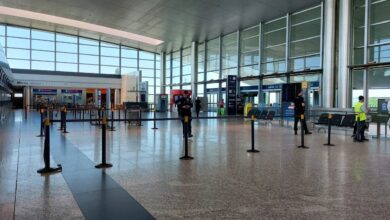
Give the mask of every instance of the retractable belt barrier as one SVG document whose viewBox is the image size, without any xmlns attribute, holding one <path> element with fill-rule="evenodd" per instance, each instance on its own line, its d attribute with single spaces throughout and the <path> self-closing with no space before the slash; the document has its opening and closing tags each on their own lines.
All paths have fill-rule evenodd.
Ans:
<svg viewBox="0 0 390 220">
<path fill-rule="evenodd" d="M 44 121 L 45 132 L 44 149 L 43 156 L 45 167 L 41 169 L 37 170 L 37 173 L 44 174 L 63 171 L 62 170 L 62 166 L 59 164 L 58 163 L 57 168 L 54 168 L 50 167 L 50 119 L 48 118 L 47 117 Z"/>
<path fill-rule="evenodd" d="M 102 124 L 101 122 L 102 128 L 102 163 L 99 164 L 94 167 L 98 168 L 107 168 L 112 167 L 112 164 L 106 162 L 106 130 L 107 120 L 106 116 L 103 115 L 102 120 Z"/>
<path fill-rule="evenodd" d="M 182 160 L 191 160 L 195 158 L 190 156 L 189 157 L 188 146 L 188 136 L 189 126 L 189 122 L 190 118 L 187 116 L 185 116 L 183 121 L 184 125 L 184 147 L 185 155 L 179 158 Z"/>
<path fill-rule="evenodd" d="M 332 114 L 329 113 L 328 116 L 328 142 L 325 144 L 323 145 L 328 146 L 336 146 L 333 144 L 331 144 L 331 135 L 332 119 Z"/>
<path fill-rule="evenodd" d="M 255 142 L 254 127 L 254 121 L 256 120 L 255 115 L 252 115 L 251 118 L 251 149 L 247 150 L 248 153 L 259 153 L 259 150 L 256 150 L 255 147 Z"/>
<path fill-rule="evenodd" d="M 305 121 L 304 123 L 305 118 L 304 114 L 302 114 L 300 119 L 301 125 L 301 145 L 298 146 L 298 148 L 308 149 L 310 147 L 305 146 L 305 139 L 304 141 L 305 135 L 304 127 Z"/>
<path fill-rule="evenodd" d="M 39 137 L 44 137 L 44 133 L 43 135 L 44 129 L 44 114 L 45 110 L 43 109 L 44 108 L 40 109 L 40 134 L 36 136 Z"/>
</svg>

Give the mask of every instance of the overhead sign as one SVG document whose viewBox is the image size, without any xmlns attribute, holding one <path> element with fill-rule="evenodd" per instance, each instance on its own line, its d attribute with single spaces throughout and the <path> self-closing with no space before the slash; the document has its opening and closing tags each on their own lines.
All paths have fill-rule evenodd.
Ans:
<svg viewBox="0 0 390 220">
<path fill-rule="evenodd" d="M 57 89 L 33 89 L 33 95 L 57 95 Z"/>
<path fill-rule="evenodd" d="M 82 90 L 69 89 L 67 90 L 63 89 L 62 91 L 61 89 L 61 93 L 73 94 L 77 94 L 82 93 Z"/>
<path fill-rule="evenodd" d="M 302 81 L 301 84 L 301 88 L 304 89 L 308 89 L 308 82 L 306 81 Z"/>
</svg>

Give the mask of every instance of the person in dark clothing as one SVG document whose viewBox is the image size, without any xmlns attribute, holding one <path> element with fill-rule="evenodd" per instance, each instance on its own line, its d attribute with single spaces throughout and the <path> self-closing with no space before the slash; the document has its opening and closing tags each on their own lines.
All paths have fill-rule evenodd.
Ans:
<svg viewBox="0 0 390 220">
<path fill-rule="evenodd" d="M 181 99 L 178 100 L 178 109 L 180 109 L 180 115 L 183 127 L 183 138 L 185 134 L 185 121 L 184 123 L 185 116 L 189 117 L 188 126 L 188 137 L 193 137 L 192 132 L 191 121 L 192 123 L 191 113 L 191 109 L 193 106 L 193 104 L 191 99 L 189 96 L 187 90 L 186 92 L 185 90 L 184 95 Z"/>
<path fill-rule="evenodd" d="M 305 114 L 305 101 L 303 97 L 303 91 L 300 91 L 297 96 L 294 100 L 294 131 L 296 136 L 297 134 L 298 129 L 297 125 L 301 118 L 302 117 L 300 116 Z M 306 123 L 306 121 L 305 116 L 304 118 L 301 125 L 305 131 L 305 134 L 311 134 L 308 129 Z"/>
<path fill-rule="evenodd" d="M 201 107 L 201 101 L 198 96 L 197 99 L 195 101 L 195 108 L 197 117 L 199 117 L 199 115 Z"/>
</svg>

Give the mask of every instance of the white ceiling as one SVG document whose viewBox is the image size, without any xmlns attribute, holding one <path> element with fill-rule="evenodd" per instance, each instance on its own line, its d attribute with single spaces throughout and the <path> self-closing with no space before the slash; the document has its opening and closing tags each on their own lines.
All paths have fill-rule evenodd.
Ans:
<svg viewBox="0 0 390 220">
<path fill-rule="evenodd" d="M 319 4 L 322 0 L 0 0 L 0 5 L 15 8 L 73 19 L 143 35 L 165 41 L 162 45 L 155 47 L 116 37 L 109 36 L 58 25 L 12 17 L 0 16 L 0 22 L 51 30 L 73 34 L 79 34 L 86 37 L 97 38 L 115 43 L 119 43 L 151 51 L 166 51 L 175 50 L 181 47 L 190 45 L 192 41 L 202 41 L 258 24 L 261 21 L 265 21 L 282 16 L 289 12 L 295 12 Z"/>
</svg>

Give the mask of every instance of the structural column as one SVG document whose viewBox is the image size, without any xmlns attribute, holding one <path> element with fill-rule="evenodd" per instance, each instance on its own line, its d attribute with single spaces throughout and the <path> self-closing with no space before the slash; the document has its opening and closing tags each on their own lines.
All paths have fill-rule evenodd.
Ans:
<svg viewBox="0 0 390 220">
<path fill-rule="evenodd" d="M 197 42 L 192 42 L 191 45 L 191 86 L 193 95 L 193 99 L 195 99 L 198 95 L 197 86 L 198 85 L 194 83 L 197 82 L 198 71 L 197 70 L 198 65 L 196 64 L 198 63 L 197 60 Z"/>
<path fill-rule="evenodd" d="M 336 9 L 335 5 L 337 0 L 326 0 L 324 3 L 324 34 L 323 57 L 324 55 L 323 62 L 323 72 L 322 89 L 322 93 L 323 107 L 330 108 L 334 107 L 334 96 L 335 92 L 334 81 L 334 73 L 335 69 L 334 65 L 335 55 L 335 17 Z"/>
<path fill-rule="evenodd" d="M 338 61 L 339 59 L 338 68 L 338 108 L 348 108 L 348 99 L 350 91 L 350 75 L 348 66 L 350 59 L 350 43 L 351 35 L 350 31 L 351 17 L 351 0 L 342 0 L 344 1 L 339 1 L 340 5 L 339 14 L 339 52 Z"/>
<path fill-rule="evenodd" d="M 115 89 L 114 94 L 114 105 L 116 106 L 121 104 L 120 101 L 120 93 L 119 89 Z"/>
<path fill-rule="evenodd" d="M 30 94 L 32 93 L 30 92 L 31 90 L 30 86 L 26 86 L 25 88 L 24 86 L 24 109 L 25 107 L 28 111 L 30 109 L 31 101 L 30 103 L 31 98 Z"/>
<path fill-rule="evenodd" d="M 100 93 L 99 89 L 96 89 L 94 95 L 94 102 L 96 107 L 100 107 L 99 98 L 99 91 Z"/>
<path fill-rule="evenodd" d="M 106 109 L 111 109 L 111 90 L 112 89 L 108 88 L 106 90 Z"/>
<path fill-rule="evenodd" d="M 163 52 L 161 52 L 160 55 L 160 94 L 166 94 L 166 89 L 164 85 L 166 85 L 166 59 L 165 55 L 167 55 Z"/>
</svg>

